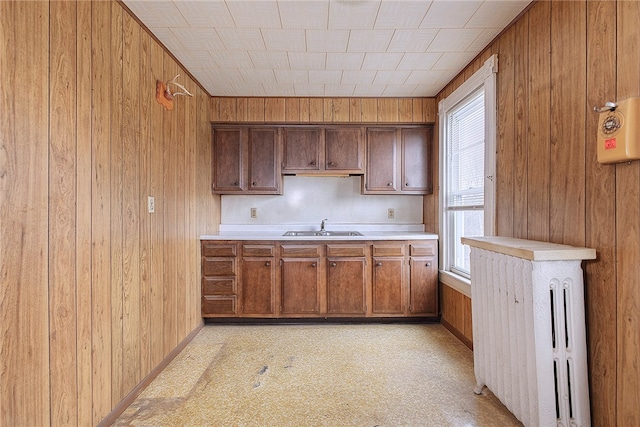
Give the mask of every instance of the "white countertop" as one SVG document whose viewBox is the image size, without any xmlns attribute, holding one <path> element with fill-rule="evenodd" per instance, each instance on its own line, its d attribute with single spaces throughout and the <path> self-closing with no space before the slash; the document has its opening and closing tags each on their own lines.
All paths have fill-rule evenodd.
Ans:
<svg viewBox="0 0 640 427">
<path fill-rule="evenodd" d="M 221 225 L 221 231 L 199 236 L 201 240 L 260 240 L 283 241 L 346 241 L 395 240 L 438 240 L 438 234 L 423 232 L 423 224 L 397 225 L 392 226 L 372 224 L 361 225 L 355 224 L 333 224 L 327 227 L 327 231 L 357 231 L 363 236 L 284 236 L 285 231 L 319 231 L 318 225 L 295 224 L 291 225 L 248 226 L 228 226 Z"/>
</svg>

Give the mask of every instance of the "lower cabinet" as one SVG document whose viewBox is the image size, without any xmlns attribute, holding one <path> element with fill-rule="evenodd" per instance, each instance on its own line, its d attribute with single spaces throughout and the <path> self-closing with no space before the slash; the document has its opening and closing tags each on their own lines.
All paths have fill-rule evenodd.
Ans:
<svg viewBox="0 0 640 427">
<path fill-rule="evenodd" d="M 329 317 L 438 317 L 437 241 L 421 241 L 313 242 L 202 241 L 202 317 L 310 318 Z"/>
</svg>

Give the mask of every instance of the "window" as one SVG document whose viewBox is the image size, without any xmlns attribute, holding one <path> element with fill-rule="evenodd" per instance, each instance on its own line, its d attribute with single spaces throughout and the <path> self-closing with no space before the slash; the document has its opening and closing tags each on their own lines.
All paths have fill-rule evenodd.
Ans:
<svg viewBox="0 0 640 427">
<path fill-rule="evenodd" d="M 495 164 L 495 74 L 497 66 L 497 58 L 494 54 L 483 67 L 448 97 L 442 100 L 439 105 L 440 125 L 440 192 L 441 280 L 468 295 L 470 271 L 469 262 L 469 248 L 461 243 L 461 237 L 492 235 L 494 231 L 494 186 Z"/>
</svg>

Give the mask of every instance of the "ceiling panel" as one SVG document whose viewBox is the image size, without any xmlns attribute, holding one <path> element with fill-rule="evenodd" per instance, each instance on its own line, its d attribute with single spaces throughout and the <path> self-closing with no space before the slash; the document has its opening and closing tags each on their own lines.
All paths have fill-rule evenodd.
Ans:
<svg viewBox="0 0 640 427">
<path fill-rule="evenodd" d="M 529 0 L 212 0 L 122 0 L 132 12 L 153 33 L 212 96 L 338 96 L 379 97 L 434 96 L 494 39 L 496 35 L 528 6 Z"/>
</svg>

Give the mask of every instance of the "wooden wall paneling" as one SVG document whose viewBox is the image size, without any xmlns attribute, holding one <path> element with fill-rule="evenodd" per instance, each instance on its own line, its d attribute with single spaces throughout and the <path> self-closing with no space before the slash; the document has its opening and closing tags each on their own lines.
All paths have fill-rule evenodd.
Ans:
<svg viewBox="0 0 640 427">
<path fill-rule="evenodd" d="M 186 216 L 185 205 L 187 201 L 185 184 L 186 178 L 185 150 L 186 140 L 185 129 L 187 105 L 190 99 L 181 96 L 180 102 L 173 111 L 173 115 L 176 119 L 174 123 L 176 132 L 175 145 L 176 158 L 175 156 L 176 168 L 175 181 L 174 185 L 175 191 L 176 221 L 175 226 L 176 232 L 175 249 L 176 279 L 171 285 L 175 290 L 176 299 L 175 306 L 176 340 L 174 347 L 187 335 L 186 330 L 186 297 L 185 288 L 187 287 L 186 278 L 186 232 L 185 228 L 186 224 Z M 186 75 L 180 68 L 176 73 Z"/>
<path fill-rule="evenodd" d="M 0 2 L 0 33 L 2 44 L 0 51 L 0 98 L 2 102 L 2 113 L 0 117 L 0 134 L 3 152 L 0 167 L 2 199 L 0 206 L 0 260 L 2 283 L 0 290 L 2 333 L 0 339 L 0 425 L 50 425 L 50 384 L 49 345 L 47 228 L 48 224 L 48 143 L 49 55 L 48 46 L 49 4 L 41 2 Z M 37 28 L 42 31 L 24 31 L 25 28 Z"/>
<path fill-rule="evenodd" d="M 333 121 L 339 123 L 346 123 L 350 122 L 350 98 L 337 98 L 333 100 Z"/>
<path fill-rule="evenodd" d="M 398 99 L 392 98 L 377 98 L 378 108 L 378 112 L 377 121 L 384 123 L 397 123 L 399 119 L 398 114 Z"/>
<path fill-rule="evenodd" d="M 438 110 L 437 103 L 435 98 L 423 98 L 423 117 L 424 115 L 423 123 L 438 123 Z M 434 135 L 438 135 L 435 132 Z"/>
<path fill-rule="evenodd" d="M 197 104 L 197 161 L 195 166 L 197 173 L 197 220 L 199 227 L 198 234 L 217 231 L 219 222 L 219 210 L 220 196 L 212 194 L 211 188 L 212 182 L 212 152 L 211 127 L 206 118 L 209 117 L 205 95 L 202 91 L 198 91 L 198 96 L 200 100 Z M 200 258 L 198 258 L 198 266 L 200 262 Z M 197 291 L 200 292 L 200 286 Z"/>
<path fill-rule="evenodd" d="M 361 107 L 362 111 L 362 122 L 369 123 L 374 123 L 378 121 L 378 104 L 376 98 L 363 98 Z"/>
<path fill-rule="evenodd" d="M 412 116 L 411 121 L 415 123 L 425 123 L 425 98 L 414 98 L 411 100 L 412 106 Z"/>
<path fill-rule="evenodd" d="M 285 98 L 285 122 L 291 122 L 295 123 L 300 121 L 300 98 Z"/>
<path fill-rule="evenodd" d="M 111 258 L 111 242 L 110 225 L 111 221 L 110 140 L 111 121 L 110 108 L 111 89 L 110 74 L 111 30 L 111 5 L 107 2 L 92 3 L 92 87 L 93 93 L 92 116 L 92 151 L 93 155 L 92 174 L 92 239 L 93 243 L 92 254 L 92 316 L 93 424 L 97 424 L 112 408 L 111 335 L 112 326 L 111 317 Z"/>
<path fill-rule="evenodd" d="M 218 105 L 219 113 L 218 111 L 217 121 L 225 121 L 232 122 L 238 120 L 237 111 L 237 98 L 218 98 Z"/>
<path fill-rule="evenodd" d="M 357 123 L 362 122 L 362 98 L 349 98 L 349 122 Z"/>
<path fill-rule="evenodd" d="M 617 418 L 617 425 L 634 426 L 640 425 L 640 412 L 637 407 L 640 400 L 640 306 L 640 288 L 637 281 L 640 276 L 640 200 L 640 161 L 616 164 L 616 259 L 618 263 L 617 276 Z M 617 3 L 617 21 L 618 29 L 617 52 L 617 100 L 640 96 L 640 28 L 637 24 L 640 20 L 640 4 L 636 2 L 626 2 L 622 1 Z"/>
<path fill-rule="evenodd" d="M 334 99 L 332 98 L 322 98 L 322 100 L 323 117 L 322 121 L 328 123 L 332 123 L 335 121 L 334 116 L 334 107 L 333 103 Z"/>
<path fill-rule="evenodd" d="M 211 97 L 211 108 L 210 106 L 211 112 L 210 121 L 214 122 L 218 122 L 221 121 L 220 116 L 220 102 L 221 98 L 217 97 Z M 240 102 L 240 100 L 237 101 Z"/>
<path fill-rule="evenodd" d="M 163 170 L 164 192 L 164 233 L 162 241 L 163 251 L 163 284 L 164 288 L 163 313 L 163 358 L 178 344 L 176 317 L 176 299 L 177 267 L 176 262 L 177 252 L 177 193 L 178 189 L 176 185 L 178 138 L 176 126 L 177 118 L 175 109 L 171 111 L 163 110 L 163 160 L 164 166 Z M 177 66 L 171 57 L 165 51 L 164 55 L 164 75 L 177 75 Z"/>
<path fill-rule="evenodd" d="M 285 98 L 265 98 L 265 122 L 286 122 Z"/>
<path fill-rule="evenodd" d="M 308 98 L 309 106 L 309 122 L 316 123 L 321 123 L 324 121 L 323 98 Z"/>
<path fill-rule="evenodd" d="M 77 424 L 76 321 L 76 278 L 75 274 L 76 254 L 76 130 L 76 27 L 68 22 L 76 22 L 76 5 L 72 2 L 52 2 L 50 9 L 50 38 L 56 41 L 49 46 L 50 61 L 49 88 L 49 214 L 54 220 L 49 222 L 48 232 L 49 276 L 49 325 L 50 343 L 51 425 L 62 425 Z"/>
<path fill-rule="evenodd" d="M 496 235 L 513 237 L 514 211 L 514 176 L 516 172 L 514 165 L 515 141 L 515 79 L 514 70 L 515 57 L 514 53 L 515 45 L 515 28 L 511 27 L 502 36 L 499 40 L 499 51 L 498 55 L 499 69 L 497 76 L 497 106 L 499 113 L 497 117 L 496 166 Z"/>
<path fill-rule="evenodd" d="M 116 2 L 111 2 L 111 49 L 109 61 L 110 65 L 110 84 L 111 124 L 110 128 L 111 148 L 110 166 L 111 190 L 110 246 L 111 252 L 111 318 L 112 328 L 111 333 L 112 349 L 111 360 L 112 404 L 116 403 L 124 397 L 123 380 L 123 288 L 123 245 L 124 241 L 123 232 L 123 166 L 124 160 L 123 125 L 123 9 Z"/>
<path fill-rule="evenodd" d="M 403 99 L 398 99 L 398 121 L 402 123 L 413 123 L 413 100 L 411 99 L 401 98 Z"/>
<path fill-rule="evenodd" d="M 551 157 L 550 180 L 551 190 L 550 219 L 550 239 L 555 242 L 583 246 L 585 242 L 585 135 L 586 112 L 584 108 L 579 108 L 586 103 L 586 2 L 553 2 L 551 8 L 551 29 L 552 33 L 551 52 L 551 76 L 553 83 L 551 90 Z"/>
<path fill-rule="evenodd" d="M 123 70 L 122 74 L 123 108 L 123 165 L 122 224 L 123 240 L 122 338 L 122 398 L 141 380 L 140 373 L 140 299 L 141 283 L 140 276 L 140 206 L 141 202 L 140 187 L 141 176 L 139 167 L 140 147 L 140 101 L 139 90 L 140 84 L 140 27 L 128 13 L 123 13 Z"/>
<path fill-rule="evenodd" d="M 300 122 L 302 123 L 306 123 L 310 121 L 310 99 L 308 98 L 301 98 L 300 101 Z"/>
<path fill-rule="evenodd" d="M 527 172 L 528 195 L 527 206 L 528 210 L 527 217 L 528 224 L 527 237 L 532 240 L 549 241 L 550 156 L 550 121 L 551 117 L 550 102 L 551 74 L 550 76 L 551 58 L 550 51 L 551 47 L 550 16 L 551 2 L 537 2 L 527 13 L 529 20 L 529 81 L 528 118 L 529 122 L 528 133 L 528 163 Z"/>
<path fill-rule="evenodd" d="M 584 264 L 588 283 L 585 287 L 586 313 L 592 422 L 594 426 L 616 426 L 616 329 L 616 262 L 615 241 L 611 238 L 616 235 L 615 186 L 615 166 L 598 164 L 596 140 L 598 115 L 592 110 L 593 106 L 600 105 L 607 100 L 615 99 L 616 78 L 616 33 L 612 29 L 611 17 L 616 15 L 616 2 L 606 1 L 602 2 L 587 2 L 587 78 L 586 175 L 586 246 L 597 249 L 597 261 Z"/>
<path fill-rule="evenodd" d="M 526 173 L 528 161 L 528 108 L 527 108 L 529 72 L 528 53 L 528 19 L 521 19 L 515 24 L 514 63 L 514 165 L 513 220 L 513 237 L 527 239 L 527 229 L 528 223 L 527 218 L 528 208 L 527 204 L 528 186 Z"/>
<path fill-rule="evenodd" d="M 185 140 L 185 152 L 186 192 L 185 214 L 187 223 L 185 238 L 187 246 L 187 252 L 185 262 L 186 275 L 185 297 L 187 302 L 185 313 L 187 317 L 185 337 L 198 325 L 201 311 L 199 294 L 200 286 L 200 258 L 198 250 L 199 237 L 196 214 L 197 200 L 196 186 L 197 174 L 196 166 L 197 162 L 196 154 L 197 138 L 197 104 L 201 101 L 197 85 L 193 80 L 189 79 L 187 88 L 195 97 L 187 99 L 186 107 Z"/>
<path fill-rule="evenodd" d="M 264 98 L 248 98 L 247 103 L 247 121 L 252 122 L 256 122 L 260 123 L 265 121 L 265 102 Z"/>
<path fill-rule="evenodd" d="M 249 121 L 248 115 L 249 113 L 249 99 L 247 98 L 238 98 L 236 102 L 237 102 L 236 106 L 237 116 L 238 121 Z"/>
<path fill-rule="evenodd" d="M 92 425 L 92 285 L 92 124 L 92 2 L 77 2 L 77 52 L 76 56 L 77 68 L 77 116 L 76 125 L 77 129 L 76 168 L 77 173 L 76 186 L 76 272 L 77 351 L 76 355 L 77 363 L 77 425 L 82 426 Z"/>
<path fill-rule="evenodd" d="M 164 359 L 164 336 L 163 329 L 166 322 L 164 318 L 164 240 L 164 228 L 165 202 L 163 173 L 165 169 L 164 156 L 164 133 L 166 128 L 164 124 L 165 112 L 164 108 L 153 99 L 150 111 L 151 146 L 150 159 L 150 195 L 155 196 L 155 214 L 150 216 L 151 238 L 150 269 L 150 310 L 151 324 L 150 347 L 150 360 L 151 366 L 156 366 Z M 164 79 L 164 55 L 161 47 L 155 40 L 151 40 L 150 55 L 151 74 L 154 81 L 158 79 Z"/>
<path fill-rule="evenodd" d="M 151 216 L 156 214 L 148 214 L 147 198 L 151 193 L 150 159 L 151 149 L 151 110 L 155 107 L 160 107 L 155 99 L 155 79 L 151 71 L 151 37 L 146 31 L 140 31 L 140 50 L 139 79 L 137 95 L 140 99 L 139 120 L 139 155 L 138 159 L 139 171 L 139 201 L 138 205 L 139 229 L 140 301 L 139 309 L 140 361 L 140 371 L 143 375 L 151 371 L 156 366 L 151 364 L 150 354 L 151 350 L 151 288 L 151 252 L 152 248 L 151 233 L 152 225 Z"/>
</svg>

